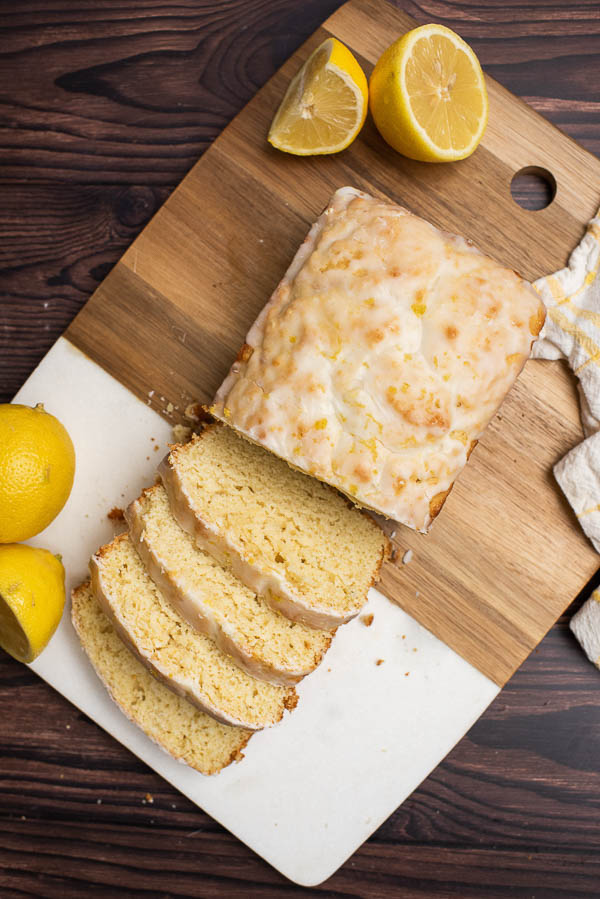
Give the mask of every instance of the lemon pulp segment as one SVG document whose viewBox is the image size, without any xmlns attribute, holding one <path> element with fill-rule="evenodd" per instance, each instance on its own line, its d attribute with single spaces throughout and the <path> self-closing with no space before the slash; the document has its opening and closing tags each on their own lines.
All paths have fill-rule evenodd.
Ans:
<svg viewBox="0 0 600 899">
<path fill-rule="evenodd" d="M 481 89 L 481 80 L 468 55 L 445 35 L 436 35 L 416 41 L 411 55 L 406 63 L 405 81 L 411 107 L 417 121 L 435 144 L 443 149 L 459 151 L 469 147 L 485 113 L 485 99 Z"/>
</svg>

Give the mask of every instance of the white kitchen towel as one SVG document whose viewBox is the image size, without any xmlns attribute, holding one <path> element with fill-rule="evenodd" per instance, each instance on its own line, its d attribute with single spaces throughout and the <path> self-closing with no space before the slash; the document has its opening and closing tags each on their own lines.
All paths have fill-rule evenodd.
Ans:
<svg viewBox="0 0 600 899">
<path fill-rule="evenodd" d="M 591 662 L 600 668 L 600 590 L 596 590 L 571 620 L 570 628 L 583 648 Z"/>
<path fill-rule="evenodd" d="M 585 439 L 554 466 L 554 476 L 570 503 L 583 529 L 596 550 L 600 552 L 600 252 L 600 211 L 589 224 L 584 238 L 571 255 L 568 266 L 555 274 L 539 279 L 535 284 L 547 307 L 546 322 L 533 351 L 534 358 L 549 359 L 565 358 L 578 378 L 581 418 Z M 571 620 L 570 627 L 590 660 L 600 668 L 600 590 L 596 590 Z"/>
<path fill-rule="evenodd" d="M 555 274 L 539 279 L 535 284 L 547 307 L 547 319 L 533 351 L 534 358 L 551 359 L 565 358 L 579 380 L 582 424 L 586 438 L 554 466 L 555 477 L 570 503 L 584 531 L 598 552 L 600 552 L 600 276 L 600 212 L 589 224 L 584 238 L 571 255 L 568 266 Z"/>
</svg>

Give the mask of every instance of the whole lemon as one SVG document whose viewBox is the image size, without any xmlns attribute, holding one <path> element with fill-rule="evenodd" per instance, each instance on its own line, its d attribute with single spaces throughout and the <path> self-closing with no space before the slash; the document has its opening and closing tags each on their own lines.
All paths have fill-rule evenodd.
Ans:
<svg viewBox="0 0 600 899">
<path fill-rule="evenodd" d="M 19 661 L 30 663 L 44 649 L 60 622 L 65 602 L 64 569 L 60 559 L 46 550 L 18 544 L 0 545 L 0 646 Z"/>
<path fill-rule="evenodd" d="M 0 543 L 10 543 L 29 539 L 47 527 L 62 509 L 70 494 L 75 473 L 75 451 L 68 433 L 62 424 L 39 403 L 35 408 L 17 404 L 0 404 Z"/>
</svg>

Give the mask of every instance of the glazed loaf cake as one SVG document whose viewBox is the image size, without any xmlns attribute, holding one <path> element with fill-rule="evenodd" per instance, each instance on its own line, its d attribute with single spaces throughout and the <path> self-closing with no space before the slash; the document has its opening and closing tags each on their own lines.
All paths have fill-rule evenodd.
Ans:
<svg viewBox="0 0 600 899">
<path fill-rule="evenodd" d="M 168 753 L 206 775 L 214 775 L 231 763 L 244 757 L 242 752 L 252 733 L 240 728 L 223 725 L 197 709 L 153 678 L 121 641 L 109 620 L 102 611 L 88 581 L 72 591 L 72 621 L 83 648 L 96 672 L 111 696 L 127 717 Z"/>
<path fill-rule="evenodd" d="M 160 484 L 144 491 L 125 513 L 131 539 L 149 574 L 162 594 L 191 626 L 212 638 L 220 649 L 232 656 L 236 663 L 251 675 L 278 684 L 289 685 L 297 682 L 317 666 L 331 642 L 331 634 L 292 621 L 272 609 L 259 597 L 242 584 L 207 553 L 195 545 L 193 538 L 181 528 L 171 514 L 166 492 Z"/>
<path fill-rule="evenodd" d="M 295 470 L 269 452 L 236 435 L 233 430 L 214 423 L 187 444 L 174 447 L 159 468 L 173 514 L 183 529 L 193 536 L 198 546 L 207 552 L 274 609 L 289 618 L 317 628 L 333 628 L 355 616 L 365 603 L 368 589 L 375 581 L 388 547 L 387 539 L 375 522 L 326 485 Z"/>
<path fill-rule="evenodd" d="M 121 639 L 146 667 L 168 687 L 220 722 L 256 730 L 273 725 L 280 720 L 285 710 L 294 708 L 298 699 L 293 688 L 278 686 L 253 678 L 243 671 L 206 636 L 196 631 L 177 613 L 154 585 L 133 546 L 128 534 L 121 534 L 92 557 L 90 565 L 92 586 L 97 599 Z"/>
<path fill-rule="evenodd" d="M 463 238 L 447 234 L 405 209 L 347 187 L 337 191 L 299 249 L 286 274 L 247 335 L 246 342 L 216 396 L 210 411 L 225 423 L 294 466 L 338 488 L 358 503 L 425 533 L 436 516 L 476 442 L 517 377 L 544 322 L 544 306 L 530 284 L 479 251 Z"/>
</svg>

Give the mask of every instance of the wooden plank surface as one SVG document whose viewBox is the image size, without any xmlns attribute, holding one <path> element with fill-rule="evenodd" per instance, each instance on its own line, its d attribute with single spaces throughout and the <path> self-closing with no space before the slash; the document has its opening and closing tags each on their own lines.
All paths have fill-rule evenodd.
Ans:
<svg viewBox="0 0 600 899">
<path fill-rule="evenodd" d="M 5 86 L 2 113 L 11 127 L 1 131 L 0 401 L 8 401 L 52 342 L 211 140 L 272 72 L 340 0 L 239 0 L 220 10 L 209 0 L 142 2 L 123 8 L 104 2 L 41 4 L 25 0 L 0 16 L 10 54 L 0 57 Z M 573 641 L 564 618 L 541 643 L 467 737 L 396 813 L 315 896 L 498 899 L 597 897 L 600 859 L 597 825 L 600 802 L 600 715 L 598 675 Z M 7 897 L 124 896 L 293 897 L 300 892 L 27 670 L 0 652 L 0 894 Z M 461 32 L 476 49 L 485 68 L 593 152 L 600 153 L 597 83 L 589 74 L 600 67 L 600 8 L 597 3 L 532 0 L 507 6 L 505 0 L 463 0 L 459 3 L 403 0 L 401 4 L 421 21 L 439 20 Z M 526 204 L 535 198 L 535 187 L 519 194 Z"/>
<path fill-rule="evenodd" d="M 531 279 L 562 266 L 600 202 L 600 163 L 505 89 L 490 80 L 490 125 L 477 154 L 460 164 L 431 166 L 404 159 L 385 145 L 370 120 L 350 150 L 331 158 L 293 158 L 273 150 L 264 140 L 268 125 L 289 79 L 313 48 L 329 35 L 336 35 L 352 48 L 368 72 L 393 35 L 413 26 L 411 18 L 376 0 L 352 0 L 340 8 L 277 73 L 216 140 L 121 259 L 67 331 L 68 338 L 163 415 L 172 407 L 176 419 L 191 400 L 209 401 L 230 366 L 248 328 L 268 298 L 312 222 L 334 189 L 346 183 L 393 198 L 442 227 L 464 234 L 492 255 Z M 384 568 L 382 590 L 496 683 L 503 685 L 597 568 L 597 558 L 549 475 L 553 464 L 581 438 L 578 411 L 571 378 L 561 366 L 529 363 L 515 390 L 483 438 L 430 535 L 424 538 L 399 527 L 396 532 L 397 557 Z M 556 198 L 546 209 L 533 213 L 516 205 L 509 190 L 513 175 L 527 165 L 545 169 L 557 180 Z M 406 548 L 414 549 L 414 561 L 407 567 L 400 562 Z"/>
</svg>

